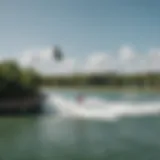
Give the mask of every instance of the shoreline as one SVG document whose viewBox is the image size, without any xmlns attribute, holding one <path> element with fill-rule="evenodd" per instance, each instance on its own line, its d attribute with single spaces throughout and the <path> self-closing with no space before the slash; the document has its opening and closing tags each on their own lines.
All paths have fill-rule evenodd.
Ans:
<svg viewBox="0 0 160 160">
<path fill-rule="evenodd" d="M 92 92 L 93 90 L 93 92 L 97 91 L 106 92 L 110 91 L 111 92 L 133 92 L 131 93 L 136 92 L 156 92 L 160 93 L 160 88 L 146 88 L 130 87 L 114 87 L 98 86 L 78 86 L 72 87 L 68 86 L 66 87 L 62 86 L 64 87 L 47 86 L 42 86 L 41 89 L 48 89 L 63 90 L 68 91 L 66 90 L 72 91 L 70 90 L 75 91 L 75 90 L 78 91 L 85 91 L 89 92 L 87 91 Z"/>
<path fill-rule="evenodd" d="M 3 114 L 10 113 L 8 114 L 25 113 L 36 113 L 41 112 L 43 101 L 45 100 L 45 96 L 43 95 L 39 95 L 32 97 L 33 96 L 28 97 L 18 98 L 12 99 L 14 98 L 9 98 L 5 99 L 1 98 L 0 101 L 0 114 L 1 114 L 5 113 Z"/>
</svg>

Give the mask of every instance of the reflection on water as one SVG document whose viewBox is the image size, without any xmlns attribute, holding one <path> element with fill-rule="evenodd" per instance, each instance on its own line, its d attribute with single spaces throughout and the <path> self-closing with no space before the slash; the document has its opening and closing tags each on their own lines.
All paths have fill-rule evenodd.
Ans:
<svg viewBox="0 0 160 160">
<path fill-rule="evenodd" d="M 159 137 L 160 133 L 160 119 L 158 115 L 147 116 L 139 117 L 122 117 L 116 121 L 103 121 L 96 119 L 86 119 L 74 117 L 61 117 L 56 114 L 52 113 L 53 114 L 46 114 L 37 116 L 23 117 L 0 117 L 0 158 L 6 160 L 54 160 L 52 159 L 61 160 L 90 160 L 88 159 L 95 160 L 107 159 L 116 160 L 122 160 L 127 159 L 134 160 L 159 159 L 160 155 L 160 141 Z M 106 100 L 108 97 L 106 95 Z"/>
<path fill-rule="evenodd" d="M 37 131 L 35 125 L 35 119 L 33 118 L 14 118 L 16 117 L 11 118 L 5 117 L 7 118 L 1 118 L 0 123 L 0 129 L 1 127 L 0 136 L 0 154 L 2 159 L 12 159 L 25 156 L 24 155 L 26 151 L 27 152 L 31 153 L 30 151 L 33 146 L 35 143 L 32 144 L 32 142 L 36 140 L 35 137 L 37 137 Z"/>
<path fill-rule="evenodd" d="M 91 121 L 72 119 L 66 118 L 66 119 L 50 117 L 40 117 L 36 118 L 4 118 L 0 120 L 0 125 L 1 129 L 0 136 L 0 151 L 1 159 L 9 160 L 32 159 L 38 160 L 45 159 L 50 160 L 55 158 L 59 160 L 74 159 L 104 159 L 109 157 L 114 160 L 114 159 L 125 158 L 133 159 L 132 157 L 138 159 L 140 154 L 142 159 L 147 155 L 152 157 L 155 156 L 159 156 L 160 141 L 159 139 L 160 131 L 159 127 L 160 123 L 159 117 L 152 118 L 126 119 L 122 120 L 118 122 L 105 122 Z"/>
</svg>

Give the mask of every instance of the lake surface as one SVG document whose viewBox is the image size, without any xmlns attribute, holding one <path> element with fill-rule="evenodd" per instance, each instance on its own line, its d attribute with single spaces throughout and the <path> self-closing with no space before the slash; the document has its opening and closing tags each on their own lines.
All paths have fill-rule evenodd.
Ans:
<svg viewBox="0 0 160 160">
<path fill-rule="evenodd" d="M 43 114 L 37 116 L 21 117 L 0 117 L 0 160 L 54 160 L 90 160 L 108 160 L 159 160 L 160 158 L 160 94 L 156 93 L 142 93 L 100 92 L 72 91 L 44 90 L 48 96 L 43 108 L 44 112 Z M 81 92 L 85 97 L 84 101 L 81 103 L 76 102 L 76 96 Z"/>
</svg>

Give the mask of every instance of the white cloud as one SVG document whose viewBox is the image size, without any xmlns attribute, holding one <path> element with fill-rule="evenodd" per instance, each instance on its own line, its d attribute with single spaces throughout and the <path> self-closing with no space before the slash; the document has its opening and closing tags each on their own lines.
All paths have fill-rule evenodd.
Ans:
<svg viewBox="0 0 160 160">
<path fill-rule="evenodd" d="M 56 75 L 60 74 L 67 75 L 65 74 L 70 74 L 74 73 L 74 67 L 75 63 L 74 59 L 68 59 L 70 58 L 66 59 L 60 62 L 55 62 L 51 60 L 53 59 L 51 59 L 47 61 L 43 61 L 39 63 L 40 64 L 35 67 L 36 69 L 44 74 L 56 74 Z"/>
<path fill-rule="evenodd" d="M 148 59 L 148 63 L 150 66 L 150 70 L 153 71 L 160 71 L 160 49 L 153 49 L 149 52 Z"/>
<path fill-rule="evenodd" d="M 160 49 L 153 49 L 146 53 L 141 54 L 134 51 L 131 47 L 127 46 L 122 46 L 116 53 L 96 52 L 98 53 L 89 54 L 87 58 L 84 60 L 79 60 L 72 57 L 67 57 L 65 56 L 64 60 L 58 62 L 54 59 L 53 54 L 53 50 L 50 48 L 48 48 L 40 50 L 33 50 L 27 51 L 21 54 L 21 56 L 17 56 L 16 59 L 19 64 L 24 67 L 32 66 L 34 68 L 38 71 L 44 74 L 63 74 L 84 73 L 103 72 L 112 71 L 116 71 L 122 73 L 147 72 L 145 71 L 160 71 Z M 1 58 L 0 58 L 1 61 L 3 59 Z"/>
<path fill-rule="evenodd" d="M 89 55 L 85 63 L 84 67 L 84 71 L 89 72 L 89 73 L 92 72 L 92 73 L 95 72 L 104 72 L 114 70 L 115 62 L 114 58 L 108 53 L 99 52 L 101 53 L 96 53 Z"/>
<path fill-rule="evenodd" d="M 65 58 L 64 60 L 57 62 L 54 58 L 52 50 L 53 52 L 53 50 L 49 48 L 42 50 L 33 50 L 24 52 L 21 57 L 17 59 L 18 62 L 21 66 L 26 67 L 32 66 L 30 67 L 32 67 L 38 71 L 44 74 L 69 74 L 74 72 L 74 68 L 75 60 L 72 58 Z"/>
<path fill-rule="evenodd" d="M 117 51 L 117 55 L 118 54 L 116 59 L 117 69 L 120 72 L 127 73 L 135 71 L 135 62 L 136 64 L 139 58 L 138 54 L 136 54 L 132 48 L 128 46 L 123 46 Z"/>
<path fill-rule="evenodd" d="M 18 60 L 19 63 L 24 66 L 31 66 L 29 65 L 35 66 L 33 65 L 43 61 L 48 61 L 52 59 L 53 60 L 54 60 L 52 56 L 52 50 L 49 48 L 46 49 L 42 50 L 32 50 L 26 51 L 23 53 L 22 54 L 22 55 Z"/>
<path fill-rule="evenodd" d="M 120 48 L 118 52 L 119 52 L 119 59 L 123 61 L 123 62 L 126 61 L 130 61 L 134 59 L 136 55 L 135 54 L 132 48 L 128 46 L 124 46 Z"/>
</svg>

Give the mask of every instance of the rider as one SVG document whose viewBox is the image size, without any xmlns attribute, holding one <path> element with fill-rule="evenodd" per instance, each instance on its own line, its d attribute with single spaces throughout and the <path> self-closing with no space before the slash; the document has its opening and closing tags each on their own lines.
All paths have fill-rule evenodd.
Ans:
<svg viewBox="0 0 160 160">
<path fill-rule="evenodd" d="M 77 100 L 80 104 L 82 102 L 84 98 L 83 97 L 81 94 L 77 96 Z"/>
</svg>

